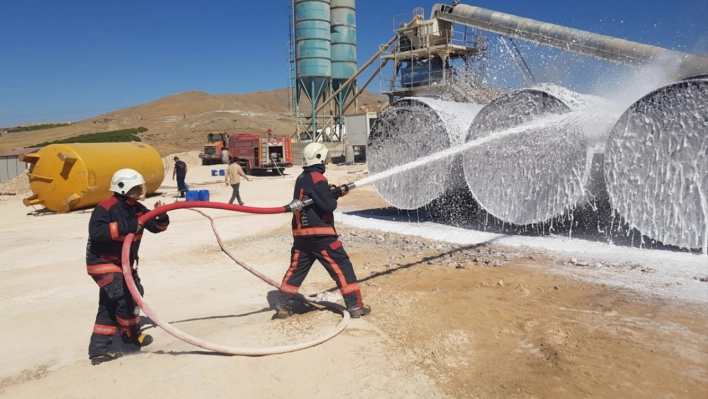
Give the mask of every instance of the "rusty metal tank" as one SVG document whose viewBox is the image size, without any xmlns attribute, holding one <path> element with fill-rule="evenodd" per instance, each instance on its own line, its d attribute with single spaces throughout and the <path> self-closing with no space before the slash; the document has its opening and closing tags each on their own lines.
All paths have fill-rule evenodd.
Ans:
<svg viewBox="0 0 708 399">
<path fill-rule="evenodd" d="M 113 194 L 109 190 L 112 175 L 118 170 L 124 168 L 132 168 L 142 174 L 146 182 L 147 195 L 156 192 L 165 177 L 165 168 L 161 157 L 154 148 L 145 143 L 127 143 L 59 144 L 48 145 L 35 153 L 21 156 L 22 161 L 30 163 L 29 176 L 30 185 L 33 195 L 23 200 L 25 206 L 42 206 L 56 212 L 64 212 L 94 206 Z"/>
</svg>

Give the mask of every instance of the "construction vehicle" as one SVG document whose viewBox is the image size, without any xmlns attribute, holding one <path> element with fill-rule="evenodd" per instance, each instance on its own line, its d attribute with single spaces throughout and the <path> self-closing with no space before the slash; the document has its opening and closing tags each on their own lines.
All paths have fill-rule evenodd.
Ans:
<svg viewBox="0 0 708 399">
<path fill-rule="evenodd" d="M 199 154 L 199 157 L 202 161 L 202 165 L 219 164 L 227 164 L 229 159 L 229 149 L 228 151 L 229 135 L 226 133 L 209 133 L 207 136 L 207 142 L 204 147 L 204 152 Z"/>
<path fill-rule="evenodd" d="M 238 157 L 240 165 L 246 174 L 257 174 L 270 172 L 278 174 L 282 174 L 285 168 L 293 166 L 293 158 L 292 147 L 290 139 L 286 137 L 274 137 L 269 128 L 267 137 L 263 137 L 258 134 L 235 134 L 231 135 L 229 145 L 229 150 L 232 157 Z"/>
</svg>

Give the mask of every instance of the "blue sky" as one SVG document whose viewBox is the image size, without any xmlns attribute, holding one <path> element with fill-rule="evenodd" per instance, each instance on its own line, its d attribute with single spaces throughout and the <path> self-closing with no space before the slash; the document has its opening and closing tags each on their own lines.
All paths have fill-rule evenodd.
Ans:
<svg viewBox="0 0 708 399">
<path fill-rule="evenodd" d="M 255 1 L 251 2 L 228 0 L 115 1 L 85 0 L 0 0 L 0 126 L 57 121 L 76 121 L 114 110 L 147 102 L 179 92 L 198 90 L 213 94 L 262 91 L 285 87 L 287 83 L 288 0 Z M 462 3 L 682 51 L 708 53 L 708 0 L 596 0 L 589 2 L 566 0 L 477 0 Z M 392 36 L 393 17 L 423 6 L 427 19 L 435 0 L 357 0 L 358 59 L 361 65 Z M 533 68 L 579 91 L 590 88 L 593 79 L 599 78 L 598 66 L 605 64 L 582 57 L 561 55 L 528 45 L 523 47 Z M 500 72 L 503 86 L 514 86 L 520 83 L 509 70 L 507 76 Z M 362 83 L 373 72 L 371 68 L 359 78 Z M 378 78 L 368 89 L 379 91 Z M 547 69 L 548 63 L 559 65 Z"/>
</svg>

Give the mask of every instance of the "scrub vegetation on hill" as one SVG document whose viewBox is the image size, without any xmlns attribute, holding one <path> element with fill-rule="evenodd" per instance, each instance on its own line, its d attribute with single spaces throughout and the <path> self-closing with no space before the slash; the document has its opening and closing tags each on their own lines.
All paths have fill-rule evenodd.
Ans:
<svg viewBox="0 0 708 399">
<path fill-rule="evenodd" d="M 57 124 L 41 124 L 37 125 L 19 126 L 11 127 L 6 130 L 7 133 L 16 133 L 23 132 L 40 130 L 57 128 L 71 125 L 71 123 L 59 123 Z"/>
<path fill-rule="evenodd" d="M 52 144 L 88 143 L 100 143 L 123 142 L 140 142 L 141 140 L 137 134 L 148 131 L 148 129 L 144 127 L 118 130 L 96 133 L 90 133 L 59 140 L 37 144 L 25 148 L 38 147 L 43 147 Z"/>
</svg>

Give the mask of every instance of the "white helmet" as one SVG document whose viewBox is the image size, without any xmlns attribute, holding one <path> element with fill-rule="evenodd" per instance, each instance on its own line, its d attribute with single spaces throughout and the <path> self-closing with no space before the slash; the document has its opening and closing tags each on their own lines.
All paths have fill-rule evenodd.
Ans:
<svg viewBox="0 0 708 399">
<path fill-rule="evenodd" d="M 324 164 L 328 153 L 328 149 L 323 144 L 319 143 L 309 143 L 303 150 L 303 166 L 309 166 L 319 164 Z"/>
<path fill-rule="evenodd" d="M 134 187 L 143 185 L 143 198 L 145 194 L 145 181 L 142 175 L 134 169 L 121 169 L 114 173 L 111 182 L 110 191 L 123 195 L 125 195 Z"/>
</svg>

